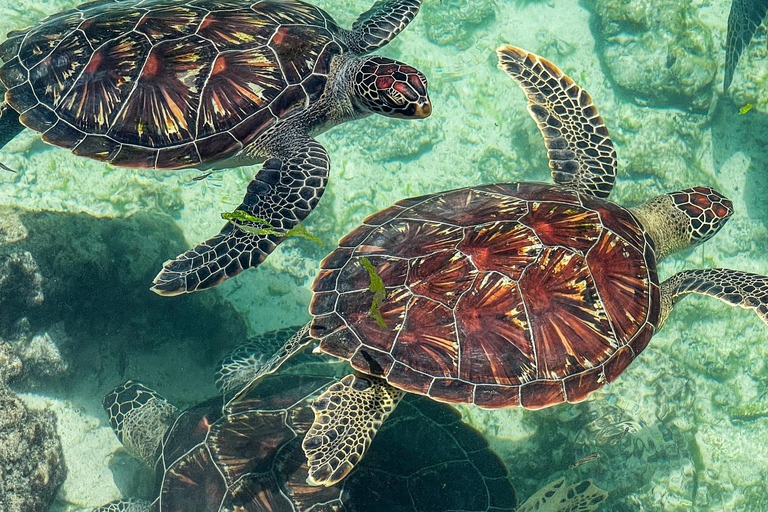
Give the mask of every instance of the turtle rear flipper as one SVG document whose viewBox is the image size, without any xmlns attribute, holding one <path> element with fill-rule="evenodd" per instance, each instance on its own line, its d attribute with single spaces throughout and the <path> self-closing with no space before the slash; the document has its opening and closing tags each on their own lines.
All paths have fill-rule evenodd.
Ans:
<svg viewBox="0 0 768 512">
<path fill-rule="evenodd" d="M 753 310 L 764 323 L 768 324 L 768 276 L 728 269 L 713 268 L 711 269 L 699 269 L 682 271 L 672 276 L 661 284 L 662 309 L 660 320 L 660 325 L 664 322 L 674 304 L 689 293 L 696 293 L 716 298 L 730 305 Z"/>
<path fill-rule="evenodd" d="M 247 394 L 262 378 L 275 372 L 285 362 L 310 343 L 313 339 L 308 336 L 309 324 L 299 328 L 291 327 L 268 332 L 258 338 L 237 346 L 230 354 L 221 361 L 219 369 L 216 374 L 215 381 L 217 388 L 224 394 L 238 391 L 233 399 Z"/>
<path fill-rule="evenodd" d="M 742 52 L 748 46 L 766 14 L 768 10 L 768 0 L 733 0 L 728 19 L 726 42 L 726 62 L 724 76 L 724 92 L 728 89 L 732 81 L 735 70 Z"/>
<path fill-rule="evenodd" d="M 92 510 L 92 512 L 151 512 L 151 503 L 145 500 L 130 498 L 129 499 L 115 500 Z"/>
<path fill-rule="evenodd" d="M 218 390 L 223 394 L 240 389 L 251 381 L 254 376 L 261 375 L 268 362 L 302 326 L 296 326 L 277 329 L 263 333 L 238 345 L 226 356 L 220 361 L 215 376 L 215 384 Z"/>
<path fill-rule="evenodd" d="M 247 220 L 227 224 L 219 234 L 165 263 L 163 268 L 155 278 L 151 289 L 161 295 L 171 296 L 211 288 L 248 268 L 258 266 L 286 238 L 273 233 L 286 233 L 304 219 L 317 204 L 325 189 L 329 171 L 329 157 L 323 146 L 308 137 L 298 137 L 283 156 L 268 159 L 248 186 L 246 196 L 236 210 L 261 220 L 262 224 Z"/>
<path fill-rule="evenodd" d="M 395 37 L 414 19 L 420 8 L 421 0 L 379 0 L 367 11 L 361 14 L 353 24 L 351 31 L 345 31 L 346 41 L 352 51 L 358 54 L 365 54 L 375 50 L 385 45 Z"/>
<path fill-rule="evenodd" d="M 309 466 L 307 482 L 311 485 L 319 485 L 330 486 L 342 480 L 362 458 L 381 425 L 394 410 L 405 393 L 389 385 L 382 379 L 360 375 L 348 375 L 339 382 L 332 385 L 313 402 L 312 407 L 316 418 L 308 431 L 302 444 Z"/>
<path fill-rule="evenodd" d="M 538 511 L 565 512 L 594 512 L 608 496 L 606 492 L 596 486 L 588 479 L 572 485 L 564 485 L 565 479 L 561 478 L 544 486 L 516 509 L 516 512 L 534 512 Z"/>
<path fill-rule="evenodd" d="M 588 93 L 552 63 L 534 54 L 507 44 L 498 49 L 499 67 L 512 77 L 524 91 L 528 99 L 528 110 L 536 122 L 546 144 L 552 177 L 557 184 L 574 188 L 581 193 L 603 198 L 608 197 L 615 181 L 617 160 L 615 151 L 607 130 Z"/>
</svg>

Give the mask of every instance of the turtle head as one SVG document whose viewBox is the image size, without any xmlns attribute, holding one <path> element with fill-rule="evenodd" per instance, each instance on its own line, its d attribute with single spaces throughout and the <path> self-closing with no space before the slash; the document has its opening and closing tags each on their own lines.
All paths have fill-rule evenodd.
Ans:
<svg viewBox="0 0 768 512">
<path fill-rule="evenodd" d="M 699 186 L 659 196 L 644 204 L 632 209 L 650 235 L 656 246 L 656 259 L 660 260 L 670 254 L 701 243 L 712 237 L 723 227 L 734 211 L 732 202 L 719 192 L 709 187 Z"/>
<path fill-rule="evenodd" d="M 364 57 L 353 78 L 354 88 L 354 101 L 357 107 L 363 111 L 375 113 L 390 117 L 412 119 L 420 119 L 428 117 L 431 113 L 432 108 L 427 89 L 427 79 L 423 74 L 414 68 L 398 61 L 378 56 Z"/>
<path fill-rule="evenodd" d="M 137 381 L 128 381 L 114 389 L 103 398 L 103 406 L 109 417 L 110 424 L 118 439 L 129 453 L 149 466 L 154 467 L 156 452 L 161 443 L 163 436 L 178 415 L 178 410 L 159 394 Z"/>
</svg>

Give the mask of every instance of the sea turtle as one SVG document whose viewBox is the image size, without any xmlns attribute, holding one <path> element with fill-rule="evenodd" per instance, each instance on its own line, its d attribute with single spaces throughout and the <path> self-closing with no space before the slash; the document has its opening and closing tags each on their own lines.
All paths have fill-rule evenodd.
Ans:
<svg viewBox="0 0 768 512">
<path fill-rule="evenodd" d="M 726 39 L 726 62 L 724 76 L 724 89 L 726 92 L 732 81 L 735 70 L 742 52 L 748 45 L 768 12 L 768 0 L 733 0 L 731 6 L 728 19 Z"/>
<path fill-rule="evenodd" d="M 226 405 L 222 395 L 197 405 L 180 413 L 161 396 L 137 381 L 129 381 L 109 393 L 103 401 L 114 431 L 128 451 L 155 469 L 157 498 L 152 503 L 131 497 L 96 508 L 95 512 L 157 512 L 284 511 L 329 512 L 333 511 L 406 512 L 445 510 L 512 512 L 518 503 L 506 469 L 479 433 L 462 422 L 457 411 L 419 396 L 404 402 L 381 430 L 366 460 L 341 484 L 331 487 L 313 487 L 306 484 L 307 466 L 299 441 L 313 420 L 310 405 L 314 397 L 336 379 L 334 365 L 302 361 L 263 381 L 237 404 Z M 562 488 L 573 490 L 566 504 L 601 503 L 607 495 L 587 480 Z M 247 355 L 248 345 L 225 360 L 226 374 L 219 383 L 229 388 L 239 372 L 259 363 Z M 285 330 L 266 334 L 254 343 L 262 348 L 267 338 L 285 337 Z M 414 454 L 412 443 L 419 447 L 418 455 Z M 583 510 L 563 507 L 551 510 Z"/>
<path fill-rule="evenodd" d="M 545 140 L 555 185 L 522 182 L 475 186 L 407 199 L 371 216 L 339 242 L 339 246 L 324 259 L 313 285 L 312 321 L 267 361 L 261 371 L 251 376 L 254 382 L 314 339 L 320 341 L 316 350 L 349 361 L 357 372 L 326 390 L 315 403 L 316 419 L 304 441 L 313 483 L 326 485 L 338 481 L 356 464 L 378 427 L 407 390 L 441 401 L 472 404 L 486 408 L 517 406 L 533 409 L 582 400 L 619 376 L 640 353 L 667 318 L 674 304 L 690 292 L 708 295 L 735 306 L 752 309 L 768 324 L 768 277 L 727 269 L 684 270 L 659 283 L 655 266 L 668 255 L 707 240 L 721 228 L 733 212 L 732 203 L 710 187 L 696 187 L 658 196 L 631 209 L 607 201 L 615 179 L 617 157 L 607 131 L 588 94 L 549 61 L 519 48 L 504 46 L 498 50 L 499 64 L 526 92 L 530 110 Z"/>
<path fill-rule="evenodd" d="M 43 141 L 73 150 L 76 154 L 126 167 L 165 169 L 190 168 L 220 168 L 264 162 L 237 209 L 268 223 L 270 234 L 255 233 L 247 227 L 264 228 L 254 221 L 242 220 L 243 230 L 229 222 L 219 234 L 168 262 L 154 280 L 153 290 L 165 296 L 209 288 L 263 261 L 285 237 L 274 234 L 287 232 L 309 214 L 321 197 L 328 178 L 330 157 L 313 136 L 339 123 L 376 113 L 391 117 L 418 119 L 431 114 L 426 77 L 413 67 L 388 58 L 366 55 L 390 42 L 416 16 L 422 0 L 380 0 L 355 20 L 350 31 L 339 27 L 325 11 L 299 0 L 259 0 L 251 3 L 228 0 L 97 0 L 47 18 L 32 28 L 11 32 L 0 48 L 0 79 L 7 90 L 0 111 L 0 146 L 27 127 L 42 134 Z"/>
</svg>

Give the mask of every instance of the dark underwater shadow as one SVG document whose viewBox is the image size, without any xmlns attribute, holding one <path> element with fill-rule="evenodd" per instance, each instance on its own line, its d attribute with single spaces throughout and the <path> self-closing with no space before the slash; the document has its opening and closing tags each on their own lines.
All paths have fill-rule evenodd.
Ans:
<svg viewBox="0 0 768 512">
<path fill-rule="evenodd" d="M 741 192 L 748 207 L 748 215 L 768 225 L 768 152 L 766 148 L 768 144 L 768 115 L 752 109 L 744 114 L 739 113 L 742 106 L 736 105 L 730 97 L 721 97 L 712 115 L 711 131 L 713 160 L 715 171 L 718 175 L 722 175 L 723 167 L 729 159 L 741 152 L 749 161 L 744 188 Z"/>
<path fill-rule="evenodd" d="M 188 244 L 170 216 L 140 213 L 127 218 L 96 218 L 86 214 L 12 210 L 28 233 L 25 239 L 0 246 L 0 258 L 28 253 L 36 266 L 37 285 L 17 277 L 19 286 L 0 288 L 0 338 L 9 339 L 49 332 L 69 368 L 60 375 L 47 380 L 44 368 L 39 368 L 31 378 L 11 383 L 20 390 L 31 389 L 76 402 L 98 417 L 102 417 L 101 398 L 113 386 L 126 379 L 140 379 L 157 386 L 171 380 L 184 399 L 195 400 L 214 393 L 213 371 L 220 356 L 246 337 L 246 324 L 231 305 L 215 290 L 169 298 L 159 296 L 149 290 L 153 277 L 166 259 L 185 250 Z M 31 285 L 42 295 L 42 301 L 27 301 Z"/>
</svg>

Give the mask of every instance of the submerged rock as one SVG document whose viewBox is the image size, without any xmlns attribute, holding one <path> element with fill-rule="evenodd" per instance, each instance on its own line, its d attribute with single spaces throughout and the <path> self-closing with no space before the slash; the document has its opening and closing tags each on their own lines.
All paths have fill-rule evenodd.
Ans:
<svg viewBox="0 0 768 512">
<path fill-rule="evenodd" d="M 474 42 L 473 32 L 495 20 L 496 8 L 495 3 L 491 1 L 471 2 L 460 0 L 443 0 L 435 4 L 425 4 L 423 14 L 426 26 L 426 35 L 429 40 L 440 45 L 454 45 L 461 49 L 466 49 Z"/>
<path fill-rule="evenodd" d="M 0 389 L 0 509 L 4 512 L 42 512 L 48 509 L 66 476 L 66 471 L 60 439 L 56 431 L 56 419 L 53 413 L 46 411 L 30 411 L 18 396 L 7 389 Z"/>
<path fill-rule="evenodd" d="M 624 0 L 586 0 L 585 4 L 595 18 L 593 25 L 598 50 L 604 67 L 611 80 L 618 86 L 637 96 L 637 99 L 660 106 L 674 106 L 687 109 L 706 110 L 710 103 L 718 63 L 711 57 L 716 53 L 709 27 L 701 20 L 696 6 L 691 2 L 682 3 L 672 0 L 648 2 L 628 2 Z"/>
<path fill-rule="evenodd" d="M 48 509 L 66 476 L 66 470 L 60 438 L 56 430 L 56 417 L 51 411 L 30 411 L 18 396 L 7 387 L 10 381 L 21 374 L 23 365 L 10 344 L 0 339 L 0 511 L 5 512 L 42 512 Z"/>
</svg>

